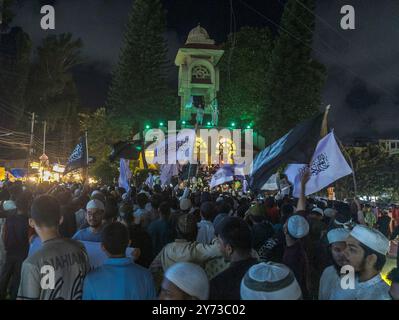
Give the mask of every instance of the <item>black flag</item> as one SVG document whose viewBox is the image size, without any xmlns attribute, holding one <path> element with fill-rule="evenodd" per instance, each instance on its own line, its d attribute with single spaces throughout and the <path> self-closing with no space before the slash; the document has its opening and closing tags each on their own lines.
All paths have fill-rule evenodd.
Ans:
<svg viewBox="0 0 399 320">
<path fill-rule="evenodd" d="M 110 161 L 115 161 L 115 160 L 120 158 L 132 160 L 136 160 L 139 158 L 142 148 L 142 142 L 143 141 L 140 140 L 136 141 L 120 141 L 112 146 L 112 151 L 109 157 Z"/>
<path fill-rule="evenodd" d="M 313 118 L 305 121 L 299 124 L 285 135 L 259 153 L 253 162 L 250 175 L 250 188 L 254 191 L 259 191 L 269 178 L 282 165 L 290 163 L 309 163 L 314 153 L 317 144 L 320 139 L 320 135 L 323 119 L 323 112 Z"/>
<path fill-rule="evenodd" d="M 64 173 L 67 173 L 77 169 L 82 168 L 87 166 L 86 142 L 86 141 L 85 137 L 81 137 L 79 142 L 76 146 L 69 158 Z"/>
</svg>

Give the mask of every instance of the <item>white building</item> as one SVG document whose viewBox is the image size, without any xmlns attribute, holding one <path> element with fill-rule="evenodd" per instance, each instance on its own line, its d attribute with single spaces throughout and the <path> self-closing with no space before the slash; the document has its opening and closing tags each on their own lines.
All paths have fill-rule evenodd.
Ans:
<svg viewBox="0 0 399 320">
<path fill-rule="evenodd" d="M 211 110 L 210 105 L 213 100 L 217 98 L 217 94 L 219 90 L 219 69 L 218 64 L 223 55 L 224 51 L 220 49 L 210 37 L 207 31 L 199 25 L 191 30 L 184 46 L 179 49 L 175 59 L 175 63 L 179 68 L 179 73 L 178 94 L 181 98 L 181 103 L 180 112 L 181 120 L 194 123 L 194 119 L 196 112 L 195 108 L 185 108 L 191 97 L 202 97 L 205 104 L 205 115 L 211 115 Z"/>
<path fill-rule="evenodd" d="M 379 140 L 380 145 L 384 146 L 389 153 L 390 155 L 399 154 L 399 140 Z"/>
</svg>

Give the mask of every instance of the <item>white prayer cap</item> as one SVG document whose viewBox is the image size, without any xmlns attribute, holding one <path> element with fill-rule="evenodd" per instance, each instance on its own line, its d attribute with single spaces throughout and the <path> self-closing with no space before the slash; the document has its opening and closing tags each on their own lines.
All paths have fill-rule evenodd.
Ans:
<svg viewBox="0 0 399 320">
<path fill-rule="evenodd" d="M 124 193 L 123 195 L 122 193 L 122 200 L 127 200 L 128 198 L 128 193 Z"/>
<path fill-rule="evenodd" d="M 322 217 L 324 214 L 324 213 L 322 209 L 317 207 L 316 207 L 312 209 L 312 213 L 313 212 L 320 214 Z"/>
<path fill-rule="evenodd" d="M 91 200 L 87 203 L 86 210 L 93 209 L 105 210 L 105 206 L 104 206 L 103 202 L 97 199 L 92 199 L 94 200 Z"/>
<path fill-rule="evenodd" d="M 16 205 L 14 201 L 11 200 L 7 200 L 3 202 L 3 210 L 6 211 L 11 211 L 16 209 Z"/>
<path fill-rule="evenodd" d="M 174 284 L 180 289 L 187 294 L 200 300 L 207 300 L 209 296 L 209 281 L 207 276 L 204 270 L 199 266 L 195 264 L 187 262 L 179 262 L 174 264 L 165 271 L 165 277 Z"/>
<path fill-rule="evenodd" d="M 336 228 L 331 230 L 327 233 L 327 237 L 329 244 L 331 244 L 337 242 L 343 242 L 348 238 L 350 231 L 344 228 Z"/>
<path fill-rule="evenodd" d="M 91 197 L 92 197 L 98 194 L 103 195 L 101 191 L 97 190 L 95 190 L 91 193 Z"/>
<path fill-rule="evenodd" d="M 293 237 L 297 239 L 299 239 L 305 237 L 309 232 L 309 225 L 306 219 L 303 217 L 299 215 L 292 215 L 288 220 L 288 221 L 287 225 L 289 234 Z"/>
<path fill-rule="evenodd" d="M 335 216 L 336 212 L 334 209 L 330 208 L 326 208 L 324 211 L 324 215 L 329 218 L 331 218 Z"/>
<path fill-rule="evenodd" d="M 363 225 L 356 225 L 350 233 L 350 237 L 351 236 L 369 248 L 383 255 L 387 254 L 389 250 L 389 241 L 380 231 L 368 227 Z"/>
<path fill-rule="evenodd" d="M 301 289 L 291 270 L 286 266 L 282 264 L 271 262 L 262 262 L 251 267 L 247 272 L 241 282 L 240 292 L 242 300 L 299 300 L 302 296 Z"/>
</svg>

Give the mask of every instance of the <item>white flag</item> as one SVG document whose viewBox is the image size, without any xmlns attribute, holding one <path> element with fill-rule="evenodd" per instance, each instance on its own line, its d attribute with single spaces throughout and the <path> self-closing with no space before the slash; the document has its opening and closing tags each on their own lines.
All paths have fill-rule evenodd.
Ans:
<svg viewBox="0 0 399 320">
<path fill-rule="evenodd" d="M 154 177 L 152 173 L 149 173 L 147 178 L 145 182 L 145 183 L 148 187 L 152 189 L 154 184 Z"/>
<path fill-rule="evenodd" d="M 177 176 L 179 172 L 178 169 L 178 164 L 164 164 L 166 165 L 162 165 L 160 170 L 161 174 L 160 177 L 161 185 L 163 185 L 163 186 L 171 183 L 171 180 L 173 176 Z"/>
<path fill-rule="evenodd" d="M 310 167 L 311 176 L 306 186 L 306 195 L 310 195 L 319 191 L 341 178 L 352 173 L 352 170 L 346 161 L 336 142 L 333 131 L 322 139 L 319 142 L 314 153 Z M 292 164 L 287 167 L 285 172 L 290 182 L 294 185 L 293 194 L 294 197 L 299 197 L 300 193 L 300 181 L 307 164 Z"/>
<path fill-rule="evenodd" d="M 119 177 L 118 182 L 119 187 L 124 188 L 126 191 L 127 193 L 130 189 L 129 180 L 131 178 L 132 174 L 129 167 L 129 160 L 128 160 L 121 158 L 120 161 L 120 173 Z"/>
<path fill-rule="evenodd" d="M 294 197 L 298 197 L 300 192 L 300 177 L 301 177 L 303 172 L 307 166 L 306 164 L 289 164 L 286 169 L 285 172 L 286 177 L 287 175 L 288 180 L 293 186 L 293 195 Z M 296 179 L 298 175 L 299 177 L 299 182 L 297 183 L 296 184 Z"/>
<path fill-rule="evenodd" d="M 234 167 L 229 165 L 228 165 L 221 167 L 212 177 L 210 185 L 210 188 L 214 188 L 215 186 L 229 182 L 234 180 Z"/>
<path fill-rule="evenodd" d="M 278 182 L 278 174 L 276 173 L 272 175 L 262 187 L 261 190 L 263 190 L 274 191 L 279 189 Z"/>
</svg>

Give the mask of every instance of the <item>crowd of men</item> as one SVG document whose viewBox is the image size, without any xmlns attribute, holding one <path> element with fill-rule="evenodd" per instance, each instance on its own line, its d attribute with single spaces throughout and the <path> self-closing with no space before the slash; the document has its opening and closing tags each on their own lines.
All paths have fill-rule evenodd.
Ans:
<svg viewBox="0 0 399 320">
<path fill-rule="evenodd" d="M 395 267 L 384 280 L 380 274 L 389 256 L 397 255 L 395 246 L 399 233 L 399 208 L 394 206 L 388 212 L 357 201 L 348 202 L 314 200 L 304 196 L 309 175 L 304 174 L 300 199 L 294 199 L 288 196 L 259 198 L 247 193 L 230 193 L 210 192 L 180 184 L 164 188 L 159 185 L 131 187 L 129 191 L 113 186 L 92 186 L 76 184 L 47 186 L 43 185 L 30 186 L 19 183 L 5 183 L 0 190 L 0 299 L 26 299 L 141 300 L 165 299 L 192 300 L 287 300 L 307 299 L 316 300 L 382 300 L 399 299 L 399 270 Z M 96 266 L 89 249 L 90 245 L 97 245 L 106 257 Z"/>
</svg>

